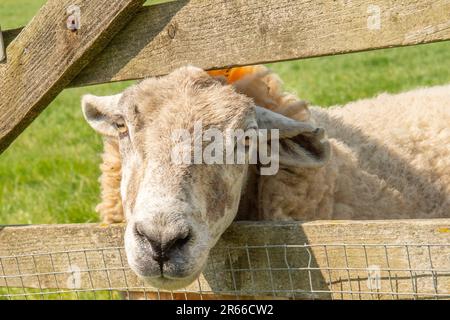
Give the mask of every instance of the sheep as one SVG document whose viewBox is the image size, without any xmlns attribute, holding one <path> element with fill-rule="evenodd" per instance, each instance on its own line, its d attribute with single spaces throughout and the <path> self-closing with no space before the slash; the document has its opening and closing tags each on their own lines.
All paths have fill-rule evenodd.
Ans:
<svg viewBox="0 0 450 320">
<path fill-rule="evenodd" d="M 252 67 L 232 83 L 220 73 L 207 73 L 199 68 L 188 66 L 176 70 L 167 76 L 147 79 L 117 95 L 108 97 L 84 96 L 82 100 L 83 113 L 88 123 L 105 137 L 101 182 L 102 202 L 97 208 L 106 223 L 126 221 L 125 248 L 130 267 L 153 286 L 165 289 L 176 289 L 191 283 L 202 271 L 210 250 L 233 220 L 397 219 L 404 218 L 437 218 L 450 216 L 450 148 L 446 147 L 450 140 L 450 86 L 421 89 L 396 95 L 382 94 L 377 97 L 330 108 L 308 107 L 305 102 L 282 90 L 280 79 L 262 66 Z M 169 156 L 174 146 L 171 134 L 177 128 L 191 129 L 199 118 L 206 126 L 221 129 L 279 129 L 279 171 L 274 175 L 262 175 L 260 164 L 230 165 L 175 165 Z M 275 142 L 269 138 L 265 143 L 274 148 Z"/>
<path fill-rule="evenodd" d="M 332 148 L 332 157 L 326 165 L 317 169 L 295 169 L 281 170 L 276 177 L 261 176 L 260 219 L 278 220 L 283 219 L 308 220 L 321 219 L 378 219 L 441 218 L 450 217 L 450 127 L 450 85 L 424 89 L 418 89 L 395 95 L 385 93 L 373 98 L 350 103 L 343 107 L 338 106 L 327 109 L 316 107 L 310 107 L 311 117 L 319 127 L 325 128 Z"/>
</svg>

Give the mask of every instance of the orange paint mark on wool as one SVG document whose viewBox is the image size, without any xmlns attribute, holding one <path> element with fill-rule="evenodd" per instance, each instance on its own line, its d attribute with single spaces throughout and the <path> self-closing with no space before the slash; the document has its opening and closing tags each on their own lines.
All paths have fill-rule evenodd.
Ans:
<svg viewBox="0 0 450 320">
<path fill-rule="evenodd" d="M 241 79 L 246 75 L 250 74 L 255 73 L 255 67 L 253 66 L 246 66 L 242 67 L 237 67 L 224 69 L 207 71 L 209 75 L 214 76 L 223 76 L 227 79 L 227 83 L 231 84 Z"/>
</svg>

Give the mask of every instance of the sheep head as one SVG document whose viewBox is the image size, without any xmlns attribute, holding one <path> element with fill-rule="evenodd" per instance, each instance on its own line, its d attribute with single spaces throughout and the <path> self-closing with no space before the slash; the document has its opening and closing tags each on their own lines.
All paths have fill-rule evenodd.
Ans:
<svg viewBox="0 0 450 320">
<path fill-rule="evenodd" d="M 322 130 L 310 124 L 293 120 L 268 110 L 256 106 L 251 98 L 236 91 L 234 87 L 198 68 L 188 66 L 178 69 L 166 76 L 147 79 L 127 89 L 121 94 L 104 97 L 89 95 L 83 96 L 82 107 L 85 118 L 92 127 L 107 138 L 118 140 L 122 166 L 120 192 L 127 223 L 125 235 L 125 249 L 130 267 L 140 276 L 156 287 L 166 289 L 176 289 L 187 285 L 196 279 L 205 265 L 211 249 L 236 216 L 241 196 L 246 183 L 250 165 L 258 166 L 260 174 L 275 174 L 279 166 L 315 167 L 322 166 L 329 158 L 329 147 Z M 265 149 L 264 156 L 256 149 Z"/>
</svg>

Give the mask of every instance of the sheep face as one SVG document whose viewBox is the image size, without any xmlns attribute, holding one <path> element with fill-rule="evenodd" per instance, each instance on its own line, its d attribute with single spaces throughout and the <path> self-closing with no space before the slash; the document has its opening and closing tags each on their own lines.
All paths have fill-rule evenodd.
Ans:
<svg viewBox="0 0 450 320">
<path fill-rule="evenodd" d="M 249 164 L 248 159 L 254 148 L 245 144 L 245 137 L 228 140 L 229 132 L 246 132 L 257 129 L 275 130 L 270 137 L 271 147 L 281 157 L 270 163 L 277 165 L 295 165 L 301 162 L 303 166 L 314 166 L 327 159 L 328 151 L 326 143 L 321 142 L 323 131 L 305 123 L 301 123 L 255 106 L 252 99 L 235 91 L 233 87 L 211 77 L 201 69 L 185 66 L 164 77 L 147 79 L 117 95 L 108 97 L 84 96 L 82 104 L 84 115 L 89 124 L 108 139 L 118 139 L 122 167 L 120 192 L 127 223 L 125 235 L 125 249 L 130 267 L 153 286 L 165 289 L 176 289 L 189 284 L 201 273 L 211 249 L 236 216 L 242 191 L 246 181 Z M 224 134 L 226 150 L 236 149 L 238 145 L 244 148 L 244 161 L 236 163 L 228 161 L 209 161 L 204 156 L 208 144 L 204 135 L 199 138 L 196 133 L 198 129 L 203 130 L 213 129 Z M 199 161 L 194 158 L 199 145 L 202 156 Z M 278 136 L 285 140 L 276 148 Z M 305 146 L 318 153 L 317 158 L 310 150 L 304 151 Z M 259 141 L 267 146 L 267 141 L 260 137 Z M 213 154 L 217 156 L 217 149 Z"/>
</svg>

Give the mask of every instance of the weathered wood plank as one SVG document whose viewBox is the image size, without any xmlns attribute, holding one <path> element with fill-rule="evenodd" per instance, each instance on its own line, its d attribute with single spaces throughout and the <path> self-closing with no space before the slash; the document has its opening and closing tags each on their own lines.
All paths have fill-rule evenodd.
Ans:
<svg viewBox="0 0 450 320">
<path fill-rule="evenodd" d="M 85 0 L 77 1 L 77 5 L 81 10 L 81 27 L 75 31 L 67 29 L 67 21 L 69 14 L 65 11 L 73 2 L 69 0 L 49 0 L 39 11 L 33 19 L 7 47 L 7 62 L 0 65 L 0 153 L 4 150 L 14 139 L 53 99 L 60 91 L 64 89 L 77 74 L 92 58 L 98 54 L 111 39 L 126 23 L 143 4 L 144 0 L 99 0 L 91 1 Z"/>
<path fill-rule="evenodd" d="M 80 86 L 106 82 L 134 79 L 165 74 L 177 67 L 187 64 L 193 64 L 206 69 L 210 69 L 346 53 L 382 48 L 404 46 L 450 40 L 450 0 L 406 0 L 399 3 L 393 0 L 380 0 L 375 3 L 368 0 L 336 1 L 313 1 L 267 0 L 235 1 L 217 0 L 209 1 L 193 0 L 172 2 L 142 8 L 140 12 L 82 72 L 72 82 L 69 86 Z M 17 30 L 6 31 L 6 43 L 13 37 Z"/>
<path fill-rule="evenodd" d="M 164 74 L 182 65 L 191 64 L 207 69 L 228 67 L 344 53 L 380 48 L 412 45 L 450 39 L 450 0 L 407 0 L 400 2 L 392 0 L 380 0 L 375 2 L 367 0 L 337 1 L 304 1 L 278 0 L 258 1 L 195 0 L 176 2 L 147 7 L 114 38 L 109 46 L 88 65 L 70 85 L 76 86 L 146 77 Z"/>
<path fill-rule="evenodd" d="M 187 292 L 196 292 L 234 295 L 238 292 L 245 296 L 263 296 L 309 298 L 347 298 L 412 298 L 415 291 L 418 297 L 429 297 L 437 293 L 439 297 L 450 297 L 450 219 L 430 220 L 356 221 L 329 221 L 280 223 L 258 222 L 236 222 L 229 228 L 213 251 L 206 270 L 196 283 L 187 288 Z M 123 291 L 140 291 L 155 292 L 135 276 L 127 266 L 123 247 L 123 225 L 74 224 L 70 225 L 43 225 L 19 227 L 5 227 L 0 232 L 0 287 L 70 288 L 72 270 L 79 270 L 80 280 L 79 289 L 98 289 L 111 288 Z M 375 289 L 367 285 L 368 267 L 379 271 L 379 295 L 374 295 Z"/>
</svg>

